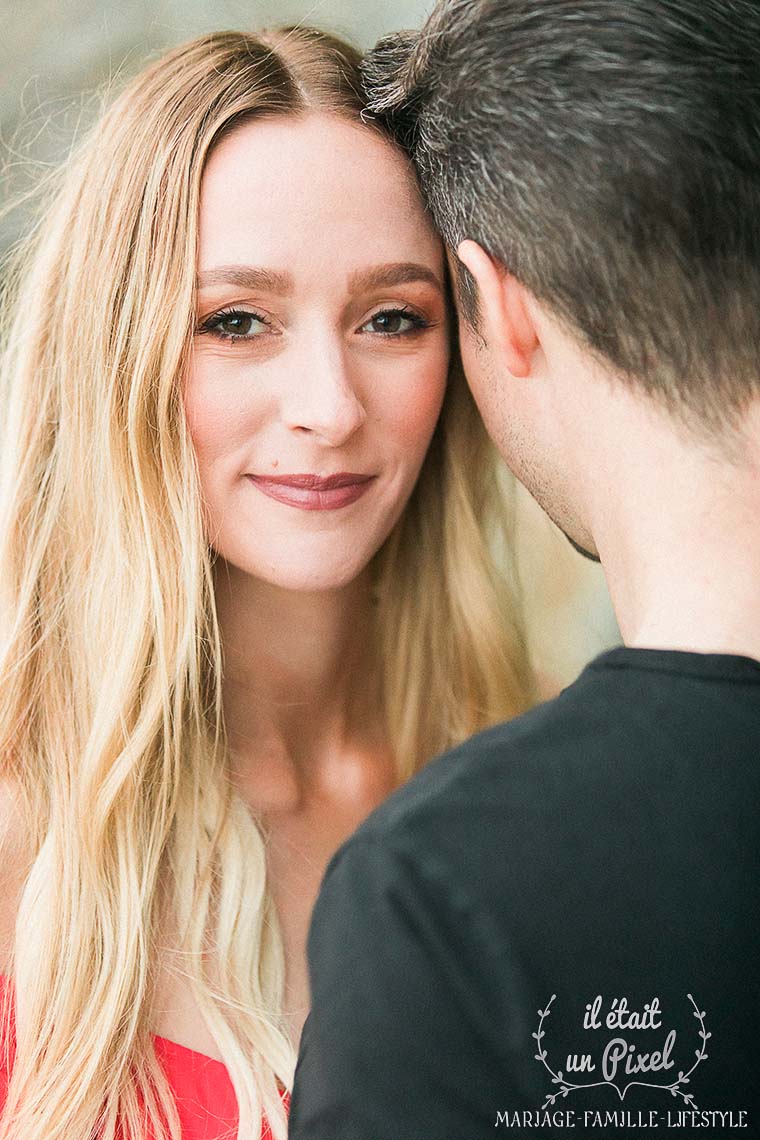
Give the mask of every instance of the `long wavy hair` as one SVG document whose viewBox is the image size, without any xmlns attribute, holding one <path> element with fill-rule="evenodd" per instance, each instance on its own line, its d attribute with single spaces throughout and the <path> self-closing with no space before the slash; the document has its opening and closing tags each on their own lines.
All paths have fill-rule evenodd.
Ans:
<svg viewBox="0 0 760 1140">
<path fill-rule="evenodd" d="M 3 311 L 2 430 L 0 461 L 0 754 L 3 772 L 21 789 L 32 861 L 18 913 L 12 962 L 17 1008 L 16 1056 L 0 1137 L 51 1140 L 179 1135 L 175 1104 L 151 1045 L 151 999 L 168 915 L 190 988 L 227 1067 L 238 1100 L 241 1138 L 257 1139 L 265 1116 L 277 1140 L 287 1135 L 280 1089 L 290 1087 L 296 1057 L 282 1014 L 284 955 L 268 882 L 265 832 L 231 787 L 222 700 L 225 667 L 213 596 L 213 554 L 204 535 L 196 462 L 183 412 L 182 379 L 193 329 L 198 204 L 203 165 L 219 137 L 246 119 L 322 109 L 359 122 L 363 106 L 356 51 L 327 34 L 289 28 L 272 34 L 211 34 L 172 51 L 131 82 L 60 172 L 54 194 L 6 277 Z M 373 562 L 377 594 L 377 642 L 388 733 L 402 780 L 435 754 L 484 726 L 521 712 L 534 697 L 511 570 L 508 486 L 455 362 L 432 446 L 406 511 Z"/>
</svg>

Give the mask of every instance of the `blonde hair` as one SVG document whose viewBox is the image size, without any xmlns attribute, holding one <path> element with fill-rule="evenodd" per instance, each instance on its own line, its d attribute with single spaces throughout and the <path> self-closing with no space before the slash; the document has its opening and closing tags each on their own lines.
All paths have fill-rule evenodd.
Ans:
<svg viewBox="0 0 760 1140">
<path fill-rule="evenodd" d="M 324 33 L 293 29 L 269 35 L 214 34 L 176 49 L 131 82 L 67 165 L 53 200 L 9 280 L 1 396 L 4 415 L 0 479 L 0 751 L 4 770 L 23 788 L 33 861 L 20 904 L 12 959 L 18 1010 L 16 1059 L 0 1136 L 39 1140 L 87 1140 L 117 1136 L 178 1135 L 175 1105 L 151 1047 L 150 1008 L 163 916 L 170 913 L 192 991 L 228 1069 L 239 1105 L 239 1136 L 258 1139 L 263 1113 L 278 1140 L 287 1134 L 278 1084 L 290 1087 L 295 1058 L 282 1015 L 283 951 L 267 877 L 264 832 L 230 787 L 222 707 L 223 659 L 213 595 L 212 558 L 204 535 L 195 460 L 182 409 L 180 383 L 192 330 L 199 190 L 204 161 L 222 134 L 250 115 L 296 114 L 314 106 L 358 120 L 362 106 L 355 51 Z M 375 560 L 379 640 L 389 735 L 402 777 L 463 736 L 524 709 L 532 697 L 532 683 L 511 585 L 502 579 L 511 554 L 504 544 L 499 571 L 492 552 L 506 515 L 497 464 L 459 371 L 454 368 L 437 432 L 408 509 Z"/>
</svg>

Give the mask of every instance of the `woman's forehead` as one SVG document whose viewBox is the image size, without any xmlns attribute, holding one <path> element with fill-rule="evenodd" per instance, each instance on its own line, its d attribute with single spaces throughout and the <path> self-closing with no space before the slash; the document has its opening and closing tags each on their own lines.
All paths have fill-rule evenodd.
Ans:
<svg viewBox="0 0 760 1140">
<path fill-rule="evenodd" d="M 328 264 L 354 273 L 361 265 L 414 261 L 441 272 L 442 256 L 440 242 L 431 225 L 404 153 L 373 129 L 330 113 L 313 112 L 305 115 L 274 117 L 249 121 L 226 136 L 210 155 L 202 180 L 199 226 L 199 272 L 207 272 L 221 265 L 251 264 L 296 274 Z"/>
</svg>

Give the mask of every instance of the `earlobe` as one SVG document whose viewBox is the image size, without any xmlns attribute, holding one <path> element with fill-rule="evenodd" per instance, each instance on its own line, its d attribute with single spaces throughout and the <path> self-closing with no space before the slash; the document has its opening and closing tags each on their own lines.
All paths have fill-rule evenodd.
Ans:
<svg viewBox="0 0 760 1140">
<path fill-rule="evenodd" d="M 506 269 L 477 243 L 468 239 L 458 245 L 457 256 L 475 279 L 479 294 L 483 332 L 494 349 L 499 352 L 511 374 L 521 379 L 531 374 L 533 353 L 539 342 L 535 325 L 526 302 L 525 289 Z"/>
</svg>

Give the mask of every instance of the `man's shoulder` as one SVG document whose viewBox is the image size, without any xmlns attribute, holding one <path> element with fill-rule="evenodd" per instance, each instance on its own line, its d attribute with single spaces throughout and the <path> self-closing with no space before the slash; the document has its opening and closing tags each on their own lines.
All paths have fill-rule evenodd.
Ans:
<svg viewBox="0 0 760 1140">
<path fill-rule="evenodd" d="M 335 853 L 328 867 L 317 913 L 323 918 L 326 904 L 344 910 L 366 905 L 369 898 L 394 900 L 406 914 L 415 910 L 415 899 L 445 927 L 447 941 L 471 938 L 497 945 L 505 928 L 541 889 L 532 881 L 561 860 L 589 831 L 588 804 L 597 804 L 610 782 L 605 768 L 604 719 L 597 704 L 584 698 L 585 679 L 524 715 L 486 730 L 440 756 L 379 806 Z M 488 937 L 472 934 L 484 924 L 497 924 Z"/>
<path fill-rule="evenodd" d="M 389 839 L 393 833 L 420 826 L 428 817 L 438 828 L 449 814 L 460 818 L 469 807 L 476 811 L 487 804 L 510 814 L 519 798 L 523 812 L 534 795 L 545 802 L 549 787 L 565 775 L 592 781 L 609 751 L 610 722 L 600 709 L 587 701 L 578 682 L 558 696 L 511 720 L 484 730 L 435 758 L 369 816 L 355 834 L 363 839 Z"/>
<path fill-rule="evenodd" d="M 434 760 L 374 811 L 355 833 L 358 840 L 375 841 L 390 848 L 443 854 L 452 859 L 458 848 L 477 849 L 520 862 L 533 855 L 536 839 L 559 850 L 588 845 L 588 832 L 606 833 L 611 823 L 636 812 L 653 822 L 672 809 L 673 818 L 689 813 L 711 812 L 729 796 L 740 804 L 742 796 L 757 791 L 758 767 L 755 762 L 760 733 L 760 667 L 757 662 L 728 658 L 620 648 L 600 655 L 557 697 L 512 720 L 480 733 Z M 726 782 L 721 760 L 732 765 L 732 780 Z"/>
</svg>

